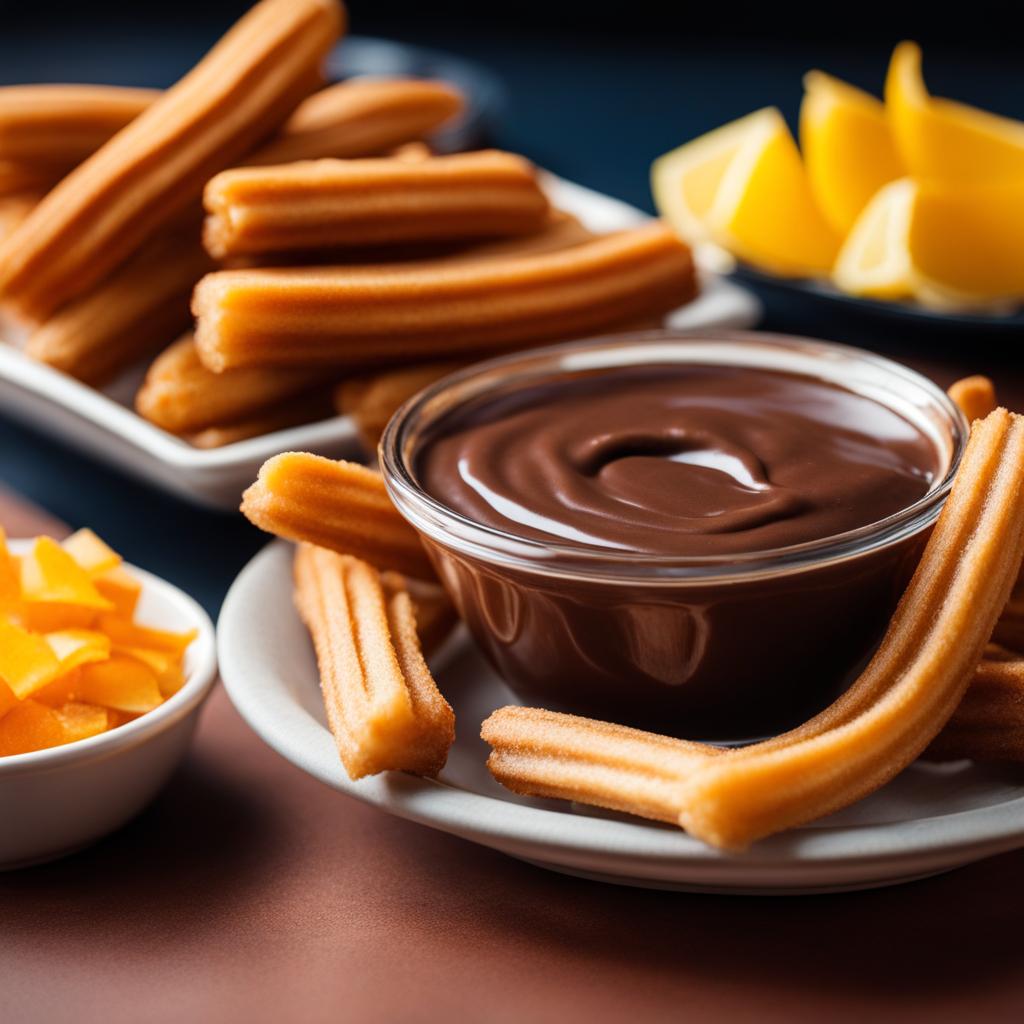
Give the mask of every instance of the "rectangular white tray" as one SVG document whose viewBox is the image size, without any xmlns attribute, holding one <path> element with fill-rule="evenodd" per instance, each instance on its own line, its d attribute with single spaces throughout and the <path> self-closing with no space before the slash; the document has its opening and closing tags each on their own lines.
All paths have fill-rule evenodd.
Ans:
<svg viewBox="0 0 1024 1024">
<path fill-rule="evenodd" d="M 226 509 L 238 507 L 241 491 L 252 482 L 261 464 L 272 455 L 289 450 L 306 450 L 334 457 L 360 457 L 352 421 L 343 416 L 294 427 L 212 450 L 197 449 L 143 419 L 130 406 L 142 370 L 127 374 L 104 391 L 97 391 L 49 367 L 26 358 L 16 345 L 0 343 L 0 412 L 140 478 L 201 505 Z M 760 316 L 760 305 L 750 292 L 709 272 L 704 272 L 700 297 L 668 318 L 669 325 L 682 328 L 751 327 Z M 554 204 L 578 216 L 591 230 L 610 231 L 632 226 L 648 218 L 641 211 L 609 196 L 549 175 L 544 184 Z"/>
</svg>

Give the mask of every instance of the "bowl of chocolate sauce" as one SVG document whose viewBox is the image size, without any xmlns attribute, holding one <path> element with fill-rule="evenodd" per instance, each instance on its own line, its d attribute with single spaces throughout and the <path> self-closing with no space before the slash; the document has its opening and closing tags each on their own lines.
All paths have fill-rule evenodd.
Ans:
<svg viewBox="0 0 1024 1024">
<path fill-rule="evenodd" d="M 872 653 L 914 568 L 952 482 L 968 427 L 947 395 L 923 376 L 875 354 L 830 343 L 758 333 L 654 331 L 557 346 L 475 365 L 431 386 L 396 413 L 381 442 L 381 463 L 392 499 L 423 539 L 443 583 L 479 646 L 523 702 L 692 738 L 737 742 L 791 728 L 827 705 L 847 686 Z"/>
</svg>

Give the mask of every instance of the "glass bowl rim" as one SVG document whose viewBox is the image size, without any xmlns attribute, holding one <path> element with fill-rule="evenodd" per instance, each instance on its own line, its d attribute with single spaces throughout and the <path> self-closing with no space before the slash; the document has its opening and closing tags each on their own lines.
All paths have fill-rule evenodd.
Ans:
<svg viewBox="0 0 1024 1024">
<path fill-rule="evenodd" d="M 534 574 L 637 583 L 686 583 L 784 574 L 820 567 L 888 547 L 933 526 L 950 491 L 970 430 L 963 413 L 946 392 L 924 375 L 884 356 L 849 345 L 798 336 L 756 331 L 664 328 L 602 336 L 519 351 L 469 365 L 434 382 L 404 403 L 392 416 L 381 437 L 378 454 L 386 487 L 399 512 L 418 532 L 440 546 L 480 561 Z M 742 553 L 676 556 L 547 542 L 521 536 L 476 522 L 427 493 L 418 482 L 405 452 L 410 435 L 428 408 L 456 388 L 469 388 L 453 407 L 485 394 L 489 387 L 471 387 L 499 372 L 497 380 L 503 387 L 533 373 L 577 369 L 560 363 L 589 355 L 593 357 L 675 343 L 682 349 L 701 342 L 764 351 L 780 351 L 863 364 L 923 393 L 948 421 L 952 451 L 946 470 L 917 501 L 885 518 L 845 532 L 791 545 Z M 593 364 L 585 368 L 646 365 L 642 357 L 635 360 Z M 708 360 L 689 360 L 694 365 L 721 365 Z M 845 387 L 844 383 L 826 375 L 818 378 Z"/>
</svg>

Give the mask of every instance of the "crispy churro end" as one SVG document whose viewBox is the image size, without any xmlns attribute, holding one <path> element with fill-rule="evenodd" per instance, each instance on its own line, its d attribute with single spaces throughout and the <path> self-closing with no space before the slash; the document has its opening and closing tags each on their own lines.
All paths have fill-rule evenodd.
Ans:
<svg viewBox="0 0 1024 1024">
<path fill-rule="evenodd" d="M 948 388 L 948 395 L 959 407 L 969 422 L 986 417 L 998 406 L 994 383 L 988 377 L 981 375 L 973 375 L 957 381 Z"/>
</svg>

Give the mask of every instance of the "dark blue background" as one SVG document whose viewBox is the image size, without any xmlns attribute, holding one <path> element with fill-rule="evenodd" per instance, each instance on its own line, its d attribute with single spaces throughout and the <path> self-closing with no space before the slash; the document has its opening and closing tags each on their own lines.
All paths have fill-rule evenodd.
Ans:
<svg viewBox="0 0 1024 1024">
<path fill-rule="evenodd" d="M 765 104 L 778 104 L 790 118 L 798 109 L 803 71 L 816 66 L 878 91 L 892 45 L 905 35 L 924 40 L 926 74 L 933 90 L 1024 117 L 1024 74 L 1014 32 L 994 5 L 972 4 L 946 16 L 932 12 L 926 25 L 910 4 L 722 5 L 674 9 L 645 0 L 619 5 L 526 2 L 493 13 L 486 4 L 451 3 L 426 5 L 368 0 L 354 11 L 352 30 L 436 47 L 479 61 L 499 74 L 510 99 L 495 132 L 494 144 L 525 153 L 552 170 L 650 209 L 646 172 L 652 157 L 688 138 Z M 0 479 L 74 525 L 90 524 L 133 561 L 179 583 L 215 612 L 232 577 L 265 539 L 237 516 L 205 512 L 170 499 L 0 418 Z M 177 2 L 134 5 L 128 20 L 114 4 L 10 3 L 0 0 L 0 84 L 34 81 L 87 81 L 166 86 L 193 63 L 246 4 Z M 1020 337 L 979 335 L 964 330 L 925 331 L 774 300 L 764 326 L 855 342 L 913 361 L 945 378 L 964 368 L 1000 373 L 1018 365 Z"/>
</svg>

